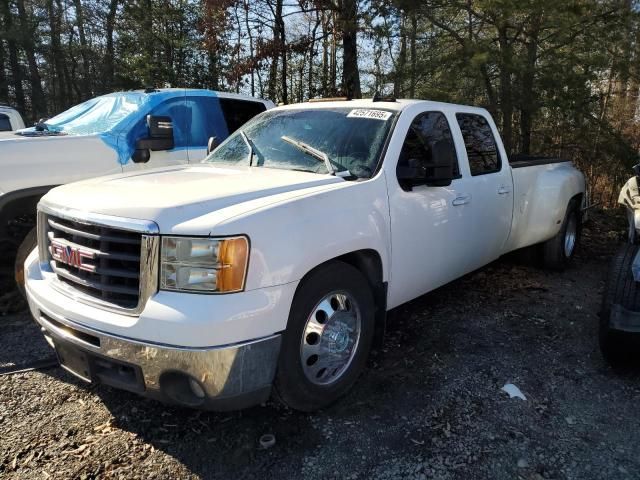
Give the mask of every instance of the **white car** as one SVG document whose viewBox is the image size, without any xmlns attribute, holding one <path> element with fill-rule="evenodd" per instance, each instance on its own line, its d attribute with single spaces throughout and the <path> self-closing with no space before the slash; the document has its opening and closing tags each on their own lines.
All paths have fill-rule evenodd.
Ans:
<svg viewBox="0 0 640 480">
<path fill-rule="evenodd" d="M 179 405 L 215 409 L 237 409 L 265 401 L 274 387 L 280 399 L 292 408 L 309 411 L 327 406 L 346 392 L 363 370 L 377 328 L 382 331 L 387 311 L 474 270 L 515 249 L 540 244 L 547 266 L 561 269 L 572 258 L 579 235 L 585 180 L 570 162 L 542 158 L 522 159 L 510 164 L 491 116 L 482 108 L 413 100 L 387 101 L 359 100 L 288 105 L 261 114 L 228 138 L 201 163 L 85 181 L 51 190 L 39 203 L 38 248 L 26 259 L 26 287 L 31 312 L 59 357 L 62 366 L 79 377 Z"/>
<path fill-rule="evenodd" d="M 0 132 L 12 131 L 24 128 L 25 127 L 24 122 L 19 112 L 13 108 L 9 107 L 10 106 L 0 104 Z"/>
<path fill-rule="evenodd" d="M 148 89 L 144 91 L 119 92 L 93 98 L 33 127 L 0 134 L 0 241 L 8 258 L 16 257 L 16 280 L 22 285 L 24 260 L 35 245 L 35 222 L 36 206 L 41 197 L 53 187 L 75 181 L 115 173 L 132 172 L 155 167 L 174 165 L 186 165 L 199 162 L 206 156 L 209 138 L 215 137 L 218 143 L 255 115 L 273 107 L 272 102 L 241 95 L 196 89 Z"/>
</svg>

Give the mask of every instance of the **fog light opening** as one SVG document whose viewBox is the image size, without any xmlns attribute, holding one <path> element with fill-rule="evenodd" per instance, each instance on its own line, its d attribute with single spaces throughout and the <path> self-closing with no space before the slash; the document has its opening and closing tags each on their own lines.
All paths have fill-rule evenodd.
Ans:
<svg viewBox="0 0 640 480">
<path fill-rule="evenodd" d="M 190 377 L 189 380 L 189 385 L 193 394 L 198 398 L 203 399 L 205 398 L 205 393 L 203 389 L 199 383 L 194 379 Z"/>
<path fill-rule="evenodd" d="M 195 407 L 203 404 L 206 398 L 206 393 L 201 383 L 192 377 L 182 372 L 171 371 L 162 374 L 159 381 L 161 390 L 169 399 L 178 404 L 190 407 Z"/>
</svg>

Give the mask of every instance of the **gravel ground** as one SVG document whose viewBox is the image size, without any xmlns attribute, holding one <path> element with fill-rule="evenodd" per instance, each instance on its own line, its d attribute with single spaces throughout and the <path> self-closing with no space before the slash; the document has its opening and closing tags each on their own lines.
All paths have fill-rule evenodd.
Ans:
<svg viewBox="0 0 640 480">
<path fill-rule="evenodd" d="M 624 224 L 599 212 L 587 228 L 575 266 L 563 273 L 549 273 L 509 257 L 403 306 L 392 316 L 384 348 L 373 356 L 368 369 L 348 396 L 331 408 L 313 415 L 296 413 L 271 404 L 235 413 L 219 414 L 168 407 L 102 386 L 86 386 L 59 368 L 0 376 L 0 478 L 36 478 L 296 478 L 465 479 L 476 478 L 511 479 L 569 478 L 573 479 L 640 478 L 640 460 L 635 449 L 640 442 L 637 408 L 640 398 L 640 368 L 616 373 L 604 363 L 597 348 L 597 314 L 608 260 L 623 236 Z M 50 357 L 51 352 L 25 312 L 0 317 L 0 368 Z M 506 382 L 516 384 L 528 399 L 511 398 L 500 389 Z M 277 444 L 268 450 L 259 448 L 259 437 L 274 433 Z M 19 302 L 6 293 L 4 309 L 19 310 Z"/>
</svg>

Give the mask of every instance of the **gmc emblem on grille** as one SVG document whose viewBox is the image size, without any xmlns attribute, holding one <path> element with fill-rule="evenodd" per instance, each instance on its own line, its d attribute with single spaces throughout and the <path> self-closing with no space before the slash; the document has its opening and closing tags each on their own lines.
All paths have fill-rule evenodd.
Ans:
<svg viewBox="0 0 640 480">
<path fill-rule="evenodd" d="M 51 254 L 54 260 L 74 267 L 84 271 L 93 272 L 95 271 L 95 266 L 86 262 L 86 260 L 91 260 L 95 258 L 95 253 L 86 251 L 56 242 L 57 241 L 51 241 Z"/>
</svg>

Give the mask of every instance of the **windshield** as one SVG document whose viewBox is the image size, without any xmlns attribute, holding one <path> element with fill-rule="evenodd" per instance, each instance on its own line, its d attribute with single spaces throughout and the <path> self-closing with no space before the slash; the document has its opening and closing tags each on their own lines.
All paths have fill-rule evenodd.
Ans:
<svg viewBox="0 0 640 480">
<path fill-rule="evenodd" d="M 107 132 L 111 130 L 120 122 L 131 114 L 137 111 L 146 100 L 147 96 L 141 93 L 127 92 L 107 95 L 91 99 L 73 107 L 49 119 L 44 122 L 49 132 L 77 135 L 87 135 Z M 33 127 L 21 130 L 17 133 L 28 134 L 36 131 Z"/>
<path fill-rule="evenodd" d="M 381 109 L 341 108 L 314 108 L 312 109 L 297 109 L 275 110 L 263 113 L 249 122 L 241 129 L 248 141 L 247 143 L 239 130 L 234 133 L 203 161 L 207 163 L 249 165 L 251 159 L 254 166 L 306 171 L 325 174 L 331 172 L 321 157 L 326 154 L 333 169 L 337 172 L 349 171 L 354 177 L 369 178 L 374 172 L 391 126 L 395 113 Z M 310 152 L 306 147 L 311 147 L 315 152 Z"/>
</svg>

